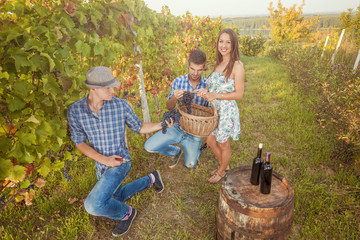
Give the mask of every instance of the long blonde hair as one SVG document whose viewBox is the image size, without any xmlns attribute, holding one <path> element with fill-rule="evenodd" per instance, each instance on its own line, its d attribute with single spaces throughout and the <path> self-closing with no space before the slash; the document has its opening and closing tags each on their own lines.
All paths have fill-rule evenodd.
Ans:
<svg viewBox="0 0 360 240">
<path fill-rule="evenodd" d="M 223 33 L 227 33 L 230 37 L 231 43 L 231 55 L 229 63 L 227 65 L 224 70 L 225 74 L 225 78 L 228 79 L 230 76 L 232 72 L 234 64 L 236 61 L 240 60 L 239 46 L 238 41 L 238 37 L 236 33 L 233 29 L 229 28 L 226 28 L 221 31 L 220 32 L 218 36 L 216 48 L 216 57 L 215 62 L 214 69 L 223 61 L 223 57 L 219 51 L 218 48 L 219 41 L 220 37 Z"/>
</svg>

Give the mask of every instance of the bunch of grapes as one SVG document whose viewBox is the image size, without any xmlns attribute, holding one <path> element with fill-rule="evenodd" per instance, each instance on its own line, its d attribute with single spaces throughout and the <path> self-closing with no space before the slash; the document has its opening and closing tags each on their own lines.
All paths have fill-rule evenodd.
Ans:
<svg viewBox="0 0 360 240">
<path fill-rule="evenodd" d="M 69 182 L 73 179 L 72 178 L 69 174 L 68 171 L 69 173 L 69 168 L 67 167 L 66 166 L 63 170 L 63 174 L 67 181 Z"/>
<path fill-rule="evenodd" d="M 194 97 L 192 93 L 188 92 L 184 92 L 182 99 L 182 103 L 186 106 L 187 112 L 189 114 L 191 114 L 191 102 Z"/>
<path fill-rule="evenodd" d="M 181 116 L 180 112 L 176 109 L 175 108 L 171 110 L 164 113 L 163 116 L 163 120 L 161 124 L 162 128 L 162 133 L 165 134 L 167 130 L 167 123 L 165 121 L 169 122 L 170 124 L 171 120 L 170 119 L 172 118 L 174 123 L 178 122 L 180 120 Z"/>
<path fill-rule="evenodd" d="M 200 151 L 202 151 L 202 150 L 207 148 L 207 143 L 206 142 L 202 145 L 201 146 Z"/>
</svg>

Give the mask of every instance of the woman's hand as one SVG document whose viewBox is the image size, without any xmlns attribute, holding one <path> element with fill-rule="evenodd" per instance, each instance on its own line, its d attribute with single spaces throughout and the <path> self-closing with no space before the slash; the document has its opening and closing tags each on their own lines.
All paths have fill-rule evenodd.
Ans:
<svg viewBox="0 0 360 240">
<path fill-rule="evenodd" d="M 207 94 L 206 92 L 205 98 L 204 96 L 205 100 L 210 101 L 214 101 L 212 100 L 216 99 L 216 95 L 217 94 L 213 93 L 208 92 Z"/>
<path fill-rule="evenodd" d="M 197 96 L 203 97 L 207 94 L 205 93 L 208 93 L 208 89 L 206 88 L 202 88 L 200 89 L 194 90 L 193 92 L 197 94 Z"/>
</svg>

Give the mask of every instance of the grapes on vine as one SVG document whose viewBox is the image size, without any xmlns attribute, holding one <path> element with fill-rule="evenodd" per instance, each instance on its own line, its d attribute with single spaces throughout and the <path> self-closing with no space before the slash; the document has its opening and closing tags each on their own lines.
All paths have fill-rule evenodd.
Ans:
<svg viewBox="0 0 360 240">
<path fill-rule="evenodd" d="M 171 117 L 174 123 L 175 123 L 179 121 L 181 117 L 179 110 L 174 108 L 174 109 L 171 110 L 164 113 L 163 116 L 163 120 L 161 124 L 162 128 L 162 133 L 165 134 L 167 130 L 167 123 L 165 121 L 169 122 L 170 124 L 171 120 L 170 121 Z"/>
<path fill-rule="evenodd" d="M 66 166 L 63 170 L 63 174 L 67 181 L 69 182 L 73 179 L 72 178 L 69 174 L 68 172 L 69 170 L 68 166 L 67 168 Z"/>
<path fill-rule="evenodd" d="M 189 114 L 191 114 L 191 102 L 194 97 L 192 93 L 188 92 L 184 92 L 182 99 L 181 103 L 182 102 L 186 107 L 188 115 Z"/>
</svg>

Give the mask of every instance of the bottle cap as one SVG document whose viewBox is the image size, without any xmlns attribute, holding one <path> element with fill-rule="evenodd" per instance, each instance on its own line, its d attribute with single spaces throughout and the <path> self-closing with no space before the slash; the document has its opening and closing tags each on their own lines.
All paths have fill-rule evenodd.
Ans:
<svg viewBox="0 0 360 240">
<path fill-rule="evenodd" d="M 261 142 L 259 145 L 259 148 L 263 148 L 263 144 Z"/>
</svg>

